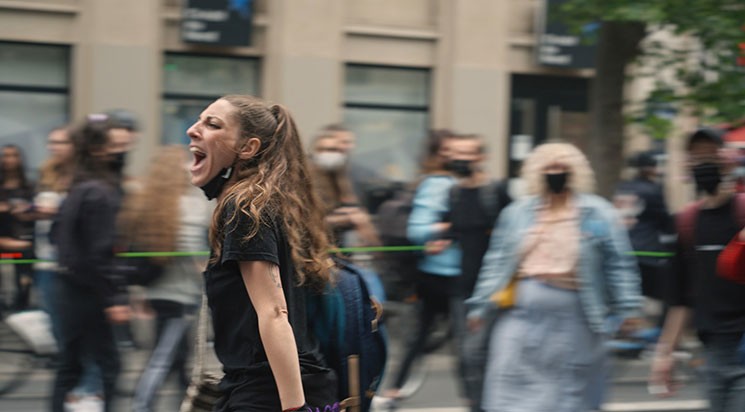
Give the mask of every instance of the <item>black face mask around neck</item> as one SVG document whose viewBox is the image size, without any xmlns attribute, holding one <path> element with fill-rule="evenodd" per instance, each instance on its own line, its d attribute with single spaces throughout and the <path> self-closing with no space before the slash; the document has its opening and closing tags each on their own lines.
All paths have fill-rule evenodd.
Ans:
<svg viewBox="0 0 745 412">
<path fill-rule="evenodd" d="M 705 192 L 709 195 L 715 195 L 722 180 L 722 178 L 719 165 L 715 163 L 705 163 L 694 166 L 692 170 L 697 190 Z"/>
<path fill-rule="evenodd" d="M 231 167 L 222 169 L 217 175 L 204 185 L 200 187 L 206 196 L 208 200 L 212 200 L 218 197 L 222 191 L 224 186 L 231 176 L 233 171 L 233 165 Z"/>
<path fill-rule="evenodd" d="M 565 191 L 568 179 L 568 175 L 567 171 L 562 173 L 549 173 L 545 174 L 547 186 L 550 191 L 555 194 L 559 194 Z"/>
</svg>

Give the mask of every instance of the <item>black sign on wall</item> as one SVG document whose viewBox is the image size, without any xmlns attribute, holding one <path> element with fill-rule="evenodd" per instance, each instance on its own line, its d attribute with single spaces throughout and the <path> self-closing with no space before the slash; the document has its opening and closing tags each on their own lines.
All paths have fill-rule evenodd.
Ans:
<svg viewBox="0 0 745 412">
<path fill-rule="evenodd" d="M 595 35 L 599 27 L 598 23 L 593 22 L 585 25 L 581 28 L 581 34 L 575 33 L 561 21 L 560 11 L 562 6 L 568 0 L 545 0 L 545 12 L 543 16 L 543 31 L 539 36 L 537 51 L 539 64 L 547 66 L 570 68 L 594 68 L 595 47 Z"/>
<path fill-rule="evenodd" d="M 251 42 L 252 22 L 252 6 L 253 0 L 184 0 L 182 15 L 181 33 L 182 41 L 189 43 L 207 44 L 225 46 L 249 46 Z"/>
</svg>

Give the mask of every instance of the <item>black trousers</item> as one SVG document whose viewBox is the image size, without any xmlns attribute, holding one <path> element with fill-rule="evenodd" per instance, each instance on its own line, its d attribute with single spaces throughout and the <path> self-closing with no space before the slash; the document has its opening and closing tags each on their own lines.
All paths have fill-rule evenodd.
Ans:
<svg viewBox="0 0 745 412">
<path fill-rule="evenodd" d="M 461 282 L 460 276 L 442 276 L 419 272 L 417 282 L 417 290 L 419 300 L 417 310 L 417 323 L 415 335 L 410 340 L 402 363 L 394 381 L 394 387 L 399 389 L 405 384 L 415 359 L 424 354 L 428 338 L 431 332 L 438 314 L 448 314 L 457 349 L 459 356 L 461 352 L 461 340 L 464 334 L 465 326 L 465 318 Z M 462 365 L 458 364 L 459 374 L 463 375 Z"/>
<path fill-rule="evenodd" d="M 52 306 L 56 312 L 59 325 L 59 363 L 51 400 L 51 412 L 64 412 L 64 402 L 67 395 L 78 383 L 83 373 L 83 360 L 86 356 L 93 360 L 101 370 L 103 383 L 105 411 L 110 412 L 115 389 L 116 379 L 120 369 L 120 360 L 111 327 L 104 312 L 104 308 L 99 299 L 92 291 L 81 287 L 69 281 L 63 276 L 55 276 Z"/>
</svg>

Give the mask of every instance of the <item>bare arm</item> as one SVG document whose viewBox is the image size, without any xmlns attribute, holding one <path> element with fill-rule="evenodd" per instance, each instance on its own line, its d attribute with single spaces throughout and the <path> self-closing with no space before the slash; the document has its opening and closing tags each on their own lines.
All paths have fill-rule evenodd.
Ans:
<svg viewBox="0 0 745 412">
<path fill-rule="evenodd" d="M 665 395 L 669 395 L 674 391 L 672 378 L 672 374 L 674 367 L 674 361 L 672 354 L 679 341 L 683 331 L 687 324 L 690 313 L 690 309 L 682 306 L 675 306 L 670 308 L 666 317 L 662 333 L 658 342 L 653 363 L 652 364 L 650 380 L 650 387 L 656 394 Z"/>
<path fill-rule="evenodd" d="M 13 250 L 13 251 L 29 249 L 33 245 L 29 242 L 8 237 L 0 237 L 0 250 L 6 249 L 7 250 Z"/>
<path fill-rule="evenodd" d="M 282 287 L 279 269 L 277 265 L 263 261 L 245 261 L 240 263 L 240 268 L 245 287 L 258 316 L 259 332 L 279 393 L 281 404 L 283 410 L 300 406 L 305 403 L 300 371 L 298 353 L 294 335 L 288 319 L 287 306 Z"/>
<path fill-rule="evenodd" d="M 662 350 L 672 351 L 678 343 L 688 320 L 690 311 L 688 308 L 680 306 L 675 306 L 670 308 L 666 317 L 664 325 L 658 344 L 659 345 L 658 353 Z"/>
</svg>

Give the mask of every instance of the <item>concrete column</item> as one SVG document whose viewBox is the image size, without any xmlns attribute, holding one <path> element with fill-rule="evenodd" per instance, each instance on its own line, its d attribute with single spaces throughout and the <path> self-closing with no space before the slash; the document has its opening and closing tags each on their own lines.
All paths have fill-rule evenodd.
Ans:
<svg viewBox="0 0 745 412">
<path fill-rule="evenodd" d="M 344 81 L 344 71 L 342 55 L 344 0 L 272 0 L 267 4 L 270 23 L 263 72 L 263 96 L 269 100 L 286 105 L 293 114 L 304 141 L 307 142 L 319 128 L 327 124 L 342 121 L 342 97 Z"/>
<path fill-rule="evenodd" d="M 160 1 L 146 0 L 81 0 L 79 32 L 79 39 L 73 54 L 73 117 L 76 121 L 88 113 L 118 108 L 130 110 L 136 114 L 142 126 L 141 136 L 129 165 L 130 172 L 137 174 L 144 172 L 151 152 L 160 142 L 160 102 L 162 75 Z"/>
<path fill-rule="evenodd" d="M 494 176 L 505 176 L 507 169 L 506 157 L 510 96 L 510 77 L 508 57 L 509 48 L 509 0 L 473 0 L 466 2 L 441 2 L 443 16 L 441 22 L 441 37 L 436 78 L 436 85 L 444 90 L 436 93 L 436 119 L 445 119 L 449 124 L 438 121 L 437 126 L 451 127 L 460 133 L 474 133 L 484 136 L 489 149 L 487 169 Z"/>
</svg>

